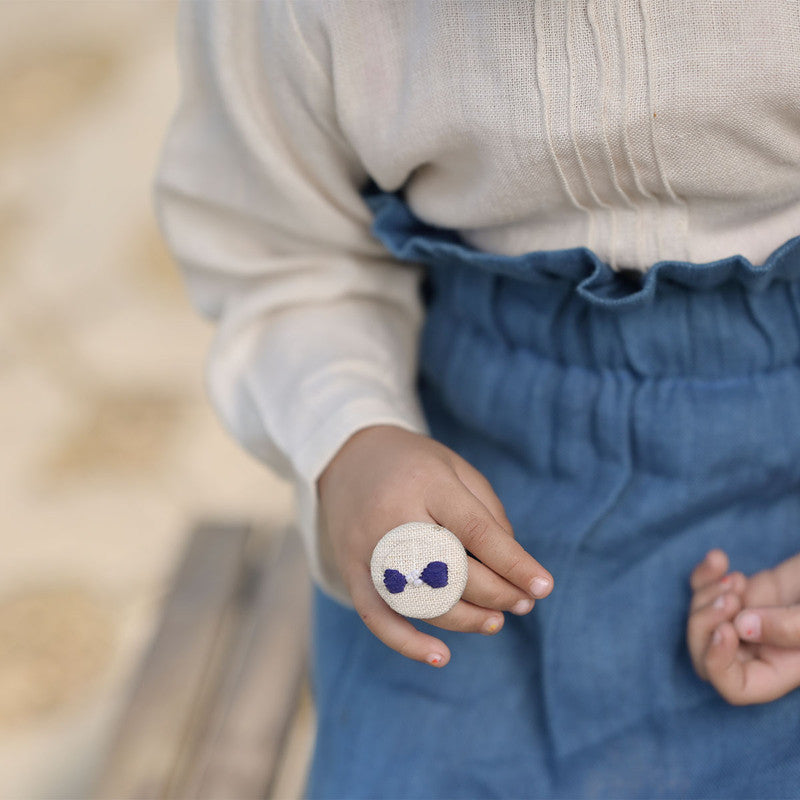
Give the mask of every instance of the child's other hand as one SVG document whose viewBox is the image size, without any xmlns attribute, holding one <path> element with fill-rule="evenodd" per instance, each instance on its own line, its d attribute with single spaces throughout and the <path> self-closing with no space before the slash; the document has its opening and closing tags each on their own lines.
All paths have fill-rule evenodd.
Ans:
<svg viewBox="0 0 800 800">
<path fill-rule="evenodd" d="M 356 431 L 339 450 L 318 479 L 320 509 L 334 557 L 356 609 L 369 629 L 384 643 L 404 656 L 440 667 L 447 663 L 451 654 L 443 641 L 417 630 L 408 619 L 392 610 L 375 590 L 370 573 L 370 559 L 376 543 L 388 530 L 410 521 L 433 521 L 452 531 L 475 558 L 469 557 L 469 578 L 462 598 L 447 614 L 425 621 L 447 630 L 493 634 L 502 628 L 504 610 L 523 615 L 533 608 L 533 598 L 549 595 L 553 585 L 552 576 L 515 541 L 512 529 L 503 507 L 487 479 L 458 454 L 431 438 L 393 425 L 376 425 Z"/>
<path fill-rule="evenodd" d="M 691 577 L 693 596 L 687 630 L 687 642 L 695 669 L 702 678 L 709 681 L 727 701 L 735 705 L 744 705 L 770 702 L 800 687 L 800 554 L 783 562 L 774 568 L 757 573 L 748 578 L 738 572 L 728 573 L 728 557 L 722 550 L 712 550 L 694 570 Z"/>
</svg>

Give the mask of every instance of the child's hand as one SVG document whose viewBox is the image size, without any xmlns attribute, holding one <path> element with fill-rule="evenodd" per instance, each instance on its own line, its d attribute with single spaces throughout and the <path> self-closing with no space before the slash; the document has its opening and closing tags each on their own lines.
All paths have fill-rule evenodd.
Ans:
<svg viewBox="0 0 800 800">
<path fill-rule="evenodd" d="M 722 550 L 712 550 L 694 570 L 691 577 L 693 596 L 687 630 L 687 641 L 694 666 L 700 676 L 711 683 L 727 701 L 735 705 L 764 703 L 777 699 L 800 686 L 800 554 L 771 569 L 760 572 L 748 578 L 737 572 L 727 574 L 728 558 Z"/>
<path fill-rule="evenodd" d="M 431 438 L 391 425 L 376 425 L 358 431 L 343 445 L 318 479 L 319 502 L 333 555 L 355 607 L 369 629 L 383 642 L 405 656 L 440 667 L 447 663 L 451 654 L 443 641 L 417 630 L 407 619 L 391 609 L 375 590 L 370 573 L 370 559 L 376 543 L 388 530 L 408 521 L 433 521 L 452 531 L 475 558 L 469 557 L 469 576 L 462 599 L 447 613 L 426 622 L 448 630 L 494 634 L 503 626 L 503 610 L 525 615 L 533 606 L 533 599 L 547 596 L 553 587 L 552 576 L 517 543 L 502 505 L 486 478 L 459 455 Z"/>
</svg>

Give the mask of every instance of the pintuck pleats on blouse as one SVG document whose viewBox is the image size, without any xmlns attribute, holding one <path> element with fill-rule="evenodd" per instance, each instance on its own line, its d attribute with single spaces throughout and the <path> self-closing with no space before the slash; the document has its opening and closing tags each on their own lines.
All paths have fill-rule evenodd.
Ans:
<svg viewBox="0 0 800 800">
<path fill-rule="evenodd" d="M 363 194 L 370 185 L 401 195 L 411 215 L 465 246 L 492 257 L 548 260 L 564 250 L 573 255 L 553 262 L 555 270 L 585 270 L 579 291 L 591 298 L 621 292 L 621 304 L 639 303 L 618 287 L 617 276 L 647 293 L 687 273 L 701 282 L 727 269 L 758 284 L 760 269 L 800 232 L 800 9 L 796 1 L 572 0 L 551 3 L 516 0 L 357 2 L 350 0 L 272 0 L 228 2 L 185 1 L 178 21 L 183 93 L 161 156 L 156 192 L 159 220 L 197 309 L 218 323 L 207 371 L 210 396 L 226 427 L 250 452 L 296 485 L 299 518 L 316 580 L 345 604 L 348 596 L 332 563 L 317 502 L 316 479 L 351 434 L 369 425 L 385 423 L 429 433 L 416 385 L 424 315 L 423 280 L 432 267 L 424 261 L 400 259 L 372 230 L 373 213 Z M 689 266 L 723 262 L 698 278 Z"/>
</svg>

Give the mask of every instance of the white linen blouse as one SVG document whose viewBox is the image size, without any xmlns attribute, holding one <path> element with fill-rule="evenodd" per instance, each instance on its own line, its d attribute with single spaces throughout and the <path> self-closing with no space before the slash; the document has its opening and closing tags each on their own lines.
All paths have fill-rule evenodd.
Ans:
<svg viewBox="0 0 800 800">
<path fill-rule="evenodd" d="M 429 434 L 415 391 L 418 338 L 424 312 L 419 290 L 422 266 L 397 263 L 369 230 L 372 218 L 358 191 L 370 178 L 389 192 L 402 187 L 411 210 L 426 222 L 455 229 L 477 249 L 503 254 L 586 246 L 613 267 L 644 271 L 661 259 L 707 262 L 739 253 L 757 264 L 800 231 L 800 0 L 186 0 L 177 20 L 182 96 L 164 145 L 155 188 L 158 219 L 196 308 L 219 325 L 207 364 L 207 390 L 224 424 L 246 449 L 296 486 L 297 512 L 313 575 L 323 589 L 346 604 L 351 603 L 331 558 L 318 505 L 316 479 L 351 434 L 371 424 L 390 424 Z"/>
</svg>

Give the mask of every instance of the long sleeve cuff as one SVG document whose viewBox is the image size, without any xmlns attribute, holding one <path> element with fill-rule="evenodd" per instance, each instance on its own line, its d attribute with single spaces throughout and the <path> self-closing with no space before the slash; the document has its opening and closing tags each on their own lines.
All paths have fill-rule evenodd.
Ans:
<svg viewBox="0 0 800 800">
<path fill-rule="evenodd" d="M 348 438 L 357 431 L 372 425 L 387 424 L 430 435 L 414 385 L 419 315 L 409 320 L 408 311 L 379 301 L 344 297 L 338 303 L 290 308 L 253 323 L 247 328 L 222 326 L 210 355 L 207 376 L 210 398 L 229 430 L 249 451 L 294 483 L 298 524 L 304 540 L 312 576 L 324 591 L 349 606 L 350 600 L 333 559 L 317 493 L 317 479 Z M 404 280 L 415 280 L 413 271 L 404 274 L 396 267 L 392 268 Z"/>
<path fill-rule="evenodd" d="M 352 606 L 350 598 L 334 563 L 330 547 L 330 540 L 321 513 L 316 481 L 335 453 L 353 433 L 371 425 L 386 424 L 399 426 L 411 431 L 426 434 L 428 430 L 422 414 L 413 408 L 394 408 L 377 398 L 364 398 L 360 400 L 354 400 L 339 410 L 339 414 L 325 422 L 319 432 L 319 436 L 309 443 L 301 455 L 300 473 L 296 485 L 297 515 L 299 528 L 305 542 L 312 575 L 322 589 L 345 605 Z"/>
</svg>

